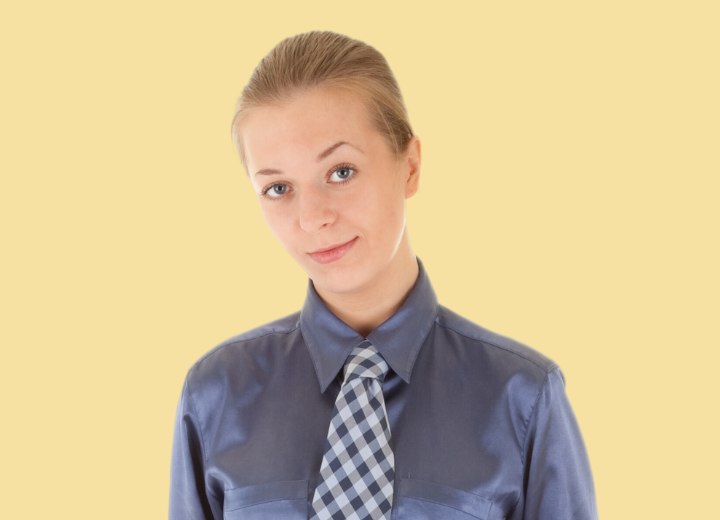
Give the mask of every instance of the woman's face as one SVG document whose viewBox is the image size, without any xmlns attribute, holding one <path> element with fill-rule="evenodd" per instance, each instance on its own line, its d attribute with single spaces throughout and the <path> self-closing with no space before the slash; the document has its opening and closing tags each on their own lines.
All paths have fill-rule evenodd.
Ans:
<svg viewBox="0 0 720 520">
<path fill-rule="evenodd" d="M 405 199 L 417 191 L 420 154 L 419 142 L 414 138 L 406 152 L 399 157 L 395 155 L 385 137 L 374 128 L 368 110 L 358 95 L 345 90 L 322 87 L 297 94 L 282 104 L 256 107 L 247 114 L 239 128 L 248 173 L 259 199 L 263 214 L 272 232 L 313 281 L 319 292 L 359 293 L 383 282 L 383 276 L 397 267 L 409 243 L 405 234 Z"/>
</svg>

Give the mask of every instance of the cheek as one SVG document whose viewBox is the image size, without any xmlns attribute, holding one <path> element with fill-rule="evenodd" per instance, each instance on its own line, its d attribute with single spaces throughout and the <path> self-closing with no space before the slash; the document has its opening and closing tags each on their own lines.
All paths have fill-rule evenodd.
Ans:
<svg viewBox="0 0 720 520">
<path fill-rule="evenodd" d="M 404 187 L 400 178 L 399 172 L 393 171 L 388 171 L 387 176 L 389 177 L 378 194 L 379 203 L 383 206 L 386 214 L 396 216 L 403 212 L 405 198 L 404 195 Z"/>
<path fill-rule="evenodd" d="M 290 215 L 282 208 L 270 206 L 273 202 L 261 204 L 261 208 L 264 219 L 270 230 L 277 239 L 284 244 L 288 243 L 291 238 L 292 220 Z"/>
<path fill-rule="evenodd" d="M 395 235 L 399 232 L 403 225 L 404 221 L 404 198 L 394 191 L 389 189 L 382 192 L 377 192 L 365 198 L 364 203 L 357 213 L 362 218 L 371 226 L 376 236 L 383 241 L 395 241 Z"/>
</svg>

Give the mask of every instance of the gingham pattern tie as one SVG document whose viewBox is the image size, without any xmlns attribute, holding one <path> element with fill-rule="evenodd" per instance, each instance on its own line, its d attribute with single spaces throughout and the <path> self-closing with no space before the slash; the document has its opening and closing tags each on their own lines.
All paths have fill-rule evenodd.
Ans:
<svg viewBox="0 0 720 520">
<path fill-rule="evenodd" d="M 382 389 L 382 383 L 388 370 L 388 365 L 374 347 L 366 342 L 354 349 L 346 362 L 344 373 L 344 381 L 335 404 L 335 412 L 330 424 L 325 452 L 320 469 L 320 482 L 314 493 L 311 520 L 344 520 L 389 519 L 393 501 L 394 457 L 389 444 L 390 434 Z"/>
</svg>

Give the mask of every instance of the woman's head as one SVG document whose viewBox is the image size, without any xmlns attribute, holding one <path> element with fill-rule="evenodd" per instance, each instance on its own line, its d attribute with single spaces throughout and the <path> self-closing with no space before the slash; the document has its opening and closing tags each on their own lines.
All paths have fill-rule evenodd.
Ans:
<svg viewBox="0 0 720 520">
<path fill-rule="evenodd" d="M 369 45 L 341 34 L 327 31 L 312 31 L 287 38 L 278 43 L 261 61 L 256 68 L 237 103 L 237 109 L 232 126 L 233 138 L 244 161 L 244 149 L 238 128 L 248 111 L 255 107 L 281 103 L 300 92 L 316 87 L 323 86 L 347 89 L 358 95 L 366 104 L 375 127 L 387 140 L 392 150 L 397 154 L 404 152 L 413 135 L 400 90 L 393 74 L 382 54 Z"/>
<path fill-rule="evenodd" d="M 249 177 L 259 198 L 261 210 L 272 232 L 313 281 L 320 295 L 341 294 L 366 295 L 412 275 L 417 268 L 405 227 L 405 200 L 417 191 L 420 162 L 420 143 L 407 126 L 404 107 L 392 75 L 381 55 L 364 44 L 330 33 L 311 33 L 282 41 L 259 66 L 240 100 L 233 127 Z M 377 84 L 389 82 L 394 92 L 389 97 L 376 95 L 382 88 Z M 400 116 L 388 116 L 400 106 Z M 317 56 L 324 56 L 333 66 L 321 61 Z M 379 71 L 376 78 L 370 71 Z"/>
</svg>

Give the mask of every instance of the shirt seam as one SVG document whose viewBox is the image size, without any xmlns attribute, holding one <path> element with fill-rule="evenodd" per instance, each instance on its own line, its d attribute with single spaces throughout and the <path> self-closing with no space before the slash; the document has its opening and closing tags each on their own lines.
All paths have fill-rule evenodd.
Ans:
<svg viewBox="0 0 720 520">
<path fill-rule="evenodd" d="M 201 419 L 194 404 L 194 400 L 190 386 L 190 377 L 188 376 L 186 383 L 188 401 L 191 412 L 197 419 L 197 429 L 200 442 L 200 447 L 202 454 L 202 459 L 203 469 L 207 464 L 207 450 L 204 439 L 203 432 L 203 427 Z M 211 487 L 204 485 L 205 492 L 212 496 L 217 500 L 220 500 Z"/>
<path fill-rule="evenodd" d="M 549 361 L 549 367 L 535 360 L 516 351 L 484 339 L 470 336 L 459 331 L 446 324 L 440 322 L 440 316 L 436 320 L 438 326 L 442 327 L 470 340 L 481 342 L 515 355 L 531 363 L 541 369 L 547 374 L 557 368 L 557 364 L 553 361 Z"/>
<path fill-rule="evenodd" d="M 556 366 L 555 368 L 548 370 L 541 386 L 534 401 L 532 408 L 528 417 L 524 424 L 525 431 L 523 435 L 523 440 L 520 451 L 520 457 L 522 466 L 521 473 L 524 479 L 526 464 L 526 460 L 525 453 L 528 435 L 529 433 L 529 425 L 536 411 L 540 398 L 544 393 L 548 383 L 551 372 L 557 368 Z M 517 508 L 523 495 L 522 491 L 518 496 L 518 497 L 512 508 L 513 512 Z"/>
<path fill-rule="evenodd" d="M 538 392 L 527 420 L 525 421 L 524 425 L 525 431 L 523 436 L 523 440 L 521 448 L 521 461 L 523 465 L 523 475 L 525 470 L 526 460 L 525 453 L 529 431 L 529 425 L 532 420 L 537 409 L 537 406 L 548 385 L 550 375 L 552 371 L 548 371 Z"/>
<path fill-rule="evenodd" d="M 203 427 L 201 419 L 198 413 L 195 405 L 194 400 L 190 386 L 190 378 L 189 376 L 186 384 L 187 390 L 189 407 L 191 408 L 191 412 L 197 419 L 198 435 L 200 439 L 203 466 L 205 466 L 207 462 L 207 450 L 204 439 L 203 432 Z"/>
<path fill-rule="evenodd" d="M 469 514 L 467 512 L 459 508 L 445 502 L 441 502 L 437 500 L 431 499 L 426 497 L 416 496 L 409 494 L 404 495 L 404 497 L 435 504 L 445 507 L 447 507 L 465 514 Z"/>
<path fill-rule="evenodd" d="M 234 345 L 237 345 L 262 338 L 270 335 L 281 334 L 285 335 L 293 333 L 299 328 L 299 324 L 296 324 L 292 329 L 286 330 L 274 330 L 261 334 L 252 337 L 223 342 L 204 354 L 195 362 L 193 366 L 197 366 L 210 357 L 218 352 Z"/>
<path fill-rule="evenodd" d="M 308 499 L 304 497 L 295 497 L 287 498 L 282 497 L 278 498 L 269 498 L 262 501 L 256 502 L 251 503 L 246 505 L 242 505 L 236 508 L 224 510 L 225 512 L 229 512 L 240 511 L 248 508 L 275 502 L 282 501 L 286 501 L 301 500 L 305 501 Z"/>
</svg>

